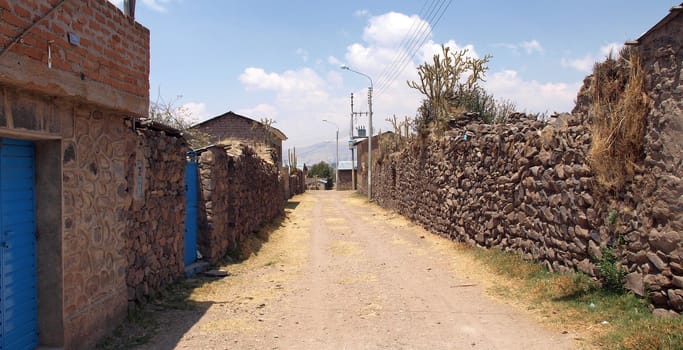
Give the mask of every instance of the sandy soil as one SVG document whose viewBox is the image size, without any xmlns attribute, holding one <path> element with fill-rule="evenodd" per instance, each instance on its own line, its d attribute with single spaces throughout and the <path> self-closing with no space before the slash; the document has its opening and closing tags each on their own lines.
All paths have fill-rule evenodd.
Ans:
<svg viewBox="0 0 683 350">
<path fill-rule="evenodd" d="M 258 252 L 245 262 L 225 267 L 233 275 L 197 288 L 191 296 L 201 306 L 193 310 L 159 311 L 160 332 L 143 349 L 526 349 L 568 349 L 576 347 L 571 334 L 545 328 L 538 324 L 531 315 L 486 294 L 485 290 L 495 283 L 495 278 L 482 272 L 457 253 L 450 241 L 429 234 L 398 216 L 382 209 L 349 192 L 312 191 L 292 199 L 285 220 Z"/>
</svg>

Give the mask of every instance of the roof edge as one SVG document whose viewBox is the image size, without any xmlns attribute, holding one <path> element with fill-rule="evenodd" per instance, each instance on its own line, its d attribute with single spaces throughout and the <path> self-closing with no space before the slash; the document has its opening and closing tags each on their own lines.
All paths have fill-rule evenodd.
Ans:
<svg viewBox="0 0 683 350">
<path fill-rule="evenodd" d="M 678 16 L 683 13 L 683 3 L 679 4 L 681 5 L 674 6 L 670 8 L 669 13 L 653 26 L 639 37 L 634 40 L 626 42 L 625 45 L 632 46 L 639 45 L 644 38 L 653 32 L 665 25 Z"/>
</svg>

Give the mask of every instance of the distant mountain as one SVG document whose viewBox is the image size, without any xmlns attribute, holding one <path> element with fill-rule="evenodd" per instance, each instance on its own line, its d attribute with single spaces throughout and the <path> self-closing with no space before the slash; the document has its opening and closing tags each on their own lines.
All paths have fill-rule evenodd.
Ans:
<svg viewBox="0 0 683 350">
<path fill-rule="evenodd" d="M 301 147 L 296 147 L 297 162 L 301 165 L 305 163 L 309 167 L 314 164 L 324 161 L 333 166 L 334 166 L 336 154 L 335 153 L 335 142 L 321 142 L 309 146 Z M 347 140 L 340 140 L 339 145 L 339 161 L 351 160 L 351 153 L 348 147 Z M 286 159 L 287 155 L 285 150 L 284 158 Z"/>
</svg>

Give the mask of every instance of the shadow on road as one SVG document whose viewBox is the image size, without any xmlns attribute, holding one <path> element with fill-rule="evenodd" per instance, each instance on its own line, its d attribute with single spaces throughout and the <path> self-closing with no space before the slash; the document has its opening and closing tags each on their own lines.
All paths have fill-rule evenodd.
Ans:
<svg viewBox="0 0 683 350">
<path fill-rule="evenodd" d="M 172 349 L 181 339 L 204 315 L 215 302 L 199 302 L 192 300 L 191 295 L 194 290 L 214 283 L 220 283 L 221 278 L 199 275 L 191 278 L 182 279 L 171 284 L 151 298 L 146 304 L 136 306 L 134 310 L 130 312 L 128 318 L 110 335 L 99 342 L 96 349 L 103 350 L 146 349 Z M 219 262 L 220 267 L 229 269 L 230 265 L 237 264 L 248 259 L 253 255 L 257 255 L 264 244 L 269 241 L 271 235 L 282 226 L 292 211 L 296 209 L 300 202 L 291 200 L 286 203 L 284 213 L 276 218 L 272 222 L 263 224 L 259 231 L 247 236 Z"/>
</svg>

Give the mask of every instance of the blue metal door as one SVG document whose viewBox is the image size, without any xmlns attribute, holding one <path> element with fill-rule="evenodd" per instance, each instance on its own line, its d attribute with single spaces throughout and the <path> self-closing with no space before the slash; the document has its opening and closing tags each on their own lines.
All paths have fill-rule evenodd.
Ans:
<svg viewBox="0 0 683 350">
<path fill-rule="evenodd" d="M 191 264 L 196 260 L 197 242 L 197 234 L 198 226 L 197 222 L 198 214 L 198 183 L 197 171 L 198 173 L 196 158 L 192 155 L 189 162 L 187 163 L 185 173 L 185 185 L 186 207 L 184 247 L 184 261 L 186 267 Z"/>
<path fill-rule="evenodd" d="M 34 349 L 38 343 L 37 320 L 36 235 L 35 230 L 34 169 L 34 150 L 32 142 L 1 138 L 0 143 L 0 314 L 0 349 Z"/>
</svg>

